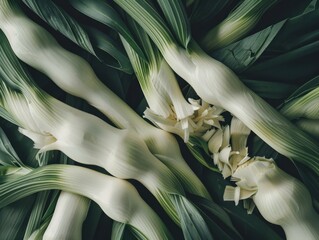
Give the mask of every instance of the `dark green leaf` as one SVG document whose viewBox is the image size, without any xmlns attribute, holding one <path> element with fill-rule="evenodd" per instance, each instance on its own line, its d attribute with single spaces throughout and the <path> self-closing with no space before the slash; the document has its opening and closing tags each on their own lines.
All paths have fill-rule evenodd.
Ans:
<svg viewBox="0 0 319 240">
<path fill-rule="evenodd" d="M 242 239 L 242 237 L 235 228 L 232 223 L 231 220 L 228 215 L 223 208 L 222 208 L 217 204 L 214 202 L 204 198 L 197 196 L 192 195 L 190 198 L 197 208 L 199 208 L 201 213 L 204 217 L 206 222 L 208 222 L 209 226 L 213 226 L 215 227 L 211 227 L 213 236 L 214 237 L 216 236 L 217 239 L 227 239 L 225 238 L 234 239 Z"/>
<path fill-rule="evenodd" d="M 223 8 L 231 1 L 227 0 L 220 0 L 210 1 L 202 0 L 198 0 L 197 2 L 196 0 L 192 9 L 190 20 L 193 23 L 199 23 L 204 22 L 208 19 L 210 18 L 211 19 L 220 13 Z"/>
<path fill-rule="evenodd" d="M 43 215 L 46 209 L 46 205 L 48 200 L 49 200 L 49 191 L 44 191 L 37 194 L 36 197 L 29 219 L 25 232 L 24 238 L 27 239 L 31 236 L 33 232 L 40 228 L 42 224 L 42 221 Z"/>
<path fill-rule="evenodd" d="M 89 17 L 113 29 L 121 35 L 132 47 L 141 57 L 145 59 L 143 52 L 133 38 L 126 25 L 119 15 L 109 4 L 104 1 L 94 0 L 70 0 L 71 5 L 80 12 Z"/>
<path fill-rule="evenodd" d="M 251 80 L 245 79 L 241 79 L 245 84 L 247 86 L 261 97 L 269 99 L 283 99 L 287 97 L 297 88 L 297 84 L 292 84 L 276 82 L 268 81 Z"/>
<path fill-rule="evenodd" d="M 7 137 L 1 128 L 0 129 L 0 164 L 12 166 L 12 165 L 17 166 L 22 166 L 24 165 L 21 161 L 16 153 Z"/>
<path fill-rule="evenodd" d="M 195 158 L 204 166 L 213 171 L 215 171 L 219 172 L 219 171 L 216 167 L 213 162 L 213 159 L 210 157 L 208 147 L 206 142 L 201 139 L 196 137 L 190 136 L 190 138 L 187 144 L 188 149 L 189 149 Z"/>
<path fill-rule="evenodd" d="M 289 102 L 290 102 L 295 99 L 300 97 L 308 93 L 319 86 L 319 76 L 317 76 L 304 84 L 295 91 L 285 100 L 284 104 L 283 104 L 278 107 L 279 109 L 283 107 L 283 106 Z"/>
<path fill-rule="evenodd" d="M 181 1 L 179 0 L 157 0 L 157 1 L 163 12 L 165 17 L 175 36 L 178 40 L 181 45 L 186 49 L 191 38 L 190 25 L 183 5 Z"/>
<path fill-rule="evenodd" d="M 208 227 L 205 221 L 193 204 L 186 199 L 185 197 L 177 195 L 174 195 L 174 197 L 176 209 L 180 218 L 181 226 L 184 236 L 186 240 L 200 239 L 204 240 L 213 239 Z"/>
<path fill-rule="evenodd" d="M 87 28 L 89 35 L 92 40 L 92 43 L 96 54 L 99 60 L 103 62 L 105 64 L 116 69 L 120 70 L 129 74 L 133 74 L 133 70 L 129 60 L 127 56 L 124 51 L 123 46 L 119 45 L 116 41 L 107 35 L 100 31 L 96 29 L 91 28 Z"/>
<path fill-rule="evenodd" d="M 319 74 L 318 68 L 317 67 L 319 46 L 318 42 L 319 36 L 319 18 L 318 9 L 295 17 L 287 20 L 285 24 L 260 58 L 255 64 L 244 73 L 247 77 L 255 79 L 260 79 L 284 82 L 288 82 L 303 83 L 316 76 Z"/>
<path fill-rule="evenodd" d="M 265 29 L 245 38 L 226 47 L 218 50 L 212 53 L 213 57 L 222 62 L 236 72 L 239 73 L 243 71 L 255 62 L 261 55 L 278 33 L 283 26 L 286 21 L 282 21 Z"/>
<path fill-rule="evenodd" d="M 19 240 L 23 239 L 25 226 L 25 222 L 32 207 L 34 196 L 30 196 L 30 197 L 25 198 L 15 202 L 5 207 L 0 210 L 0 227 L 1 239 L 15 240 Z"/>
<path fill-rule="evenodd" d="M 56 5 L 50 0 L 46 1 L 38 0 L 22 0 L 26 5 L 39 16 L 48 24 L 53 28 L 61 33 L 75 43 L 92 54 L 95 55 L 92 45 L 88 36 L 84 29 L 80 26 L 81 25 L 62 9 Z"/>
</svg>

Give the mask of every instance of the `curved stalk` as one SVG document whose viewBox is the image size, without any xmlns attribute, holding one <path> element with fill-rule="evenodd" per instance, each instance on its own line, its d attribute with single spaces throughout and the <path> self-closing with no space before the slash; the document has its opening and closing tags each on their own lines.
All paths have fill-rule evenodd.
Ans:
<svg viewBox="0 0 319 240">
<path fill-rule="evenodd" d="M 125 181 L 82 167 L 66 165 L 52 165 L 41 167 L 34 170 L 30 173 L 10 182 L 0 185 L 0 208 L 5 206 L 19 199 L 40 191 L 55 189 L 66 191 L 82 195 L 95 201 L 109 217 L 116 221 L 129 224 L 133 231 L 137 231 L 141 233 L 149 239 L 172 239 L 164 224 L 151 208 L 142 200 L 137 191 L 132 185 Z"/>
<path fill-rule="evenodd" d="M 89 64 L 83 59 L 63 49 L 47 31 L 27 18 L 18 7 L 9 5 L 6 0 L 2 0 L 0 7 L 0 14 L 6 13 L 1 18 L 0 27 L 4 32 L 7 37 L 14 52 L 24 62 L 44 73 L 49 77 L 60 87 L 67 92 L 84 99 L 103 113 L 115 124 L 120 128 L 135 130 L 138 135 L 147 145 L 150 151 L 154 154 L 171 169 L 175 172 L 187 191 L 200 196 L 210 199 L 210 196 L 205 187 L 186 163 L 180 152 L 178 144 L 174 137 L 165 131 L 156 128 L 145 121 L 123 101 L 100 81 L 93 71 Z M 162 159 L 161 156 L 167 156 Z"/>
<path fill-rule="evenodd" d="M 150 8 L 145 0 L 134 0 L 130 1 L 114 0 L 117 4 L 142 26 L 157 46 L 165 59 L 175 72 L 191 85 L 198 95 L 206 102 L 221 107 L 235 115 L 240 120 L 257 135 L 278 152 L 286 156 L 307 166 L 319 175 L 319 152 L 318 143 L 291 123 L 278 112 L 256 94 L 246 87 L 235 74 L 228 67 L 204 53 L 192 39 L 187 50 L 179 46 L 169 34 L 156 31 L 155 26 L 161 25 L 163 31 L 167 31 L 164 22 L 160 17 L 156 10 Z M 161 44 L 157 44 L 160 40 Z"/>
</svg>

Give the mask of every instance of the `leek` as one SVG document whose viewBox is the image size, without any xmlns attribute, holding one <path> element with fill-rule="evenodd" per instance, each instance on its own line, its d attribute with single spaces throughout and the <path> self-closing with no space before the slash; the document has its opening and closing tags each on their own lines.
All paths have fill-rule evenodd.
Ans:
<svg viewBox="0 0 319 240">
<path fill-rule="evenodd" d="M 164 58 L 174 71 L 193 87 L 196 92 L 204 101 L 225 109 L 241 120 L 244 124 L 274 149 L 289 158 L 304 164 L 319 175 L 319 151 L 317 143 L 306 134 L 291 123 L 262 99 L 244 85 L 234 73 L 230 69 L 220 62 L 212 58 L 200 49 L 194 40 L 190 40 L 186 49 L 177 44 L 172 34 L 161 17 L 147 0 L 134 0 L 130 1 L 116 0 L 114 1 L 135 20 L 140 24 L 160 50 Z"/>
<path fill-rule="evenodd" d="M 33 22 L 24 15 L 18 6 L 11 6 L 5 1 L 1 6 L 0 11 L 10 15 L 0 21 L 0 27 L 6 35 L 10 43 L 13 50 L 21 60 L 44 73 L 48 76 L 60 87 L 67 92 L 84 99 L 103 113 L 118 127 L 136 131 L 140 138 L 144 140 L 150 150 L 158 159 L 162 161 L 174 171 L 185 188 L 191 193 L 210 199 L 210 196 L 204 186 L 185 162 L 180 152 L 178 144 L 173 136 L 152 126 L 146 122 L 135 112 L 99 80 L 88 63 L 83 59 L 63 49 L 49 33 L 41 27 Z M 8 55 L 11 47 L 3 46 L 3 50 Z M 6 44 L 6 40 L 2 39 L 2 44 Z"/>
<path fill-rule="evenodd" d="M 162 221 L 142 199 L 134 187 L 126 181 L 122 180 L 81 167 L 66 165 L 56 165 L 52 164 L 38 168 L 29 173 L 13 181 L 0 185 L 0 209 L 10 203 L 29 195 L 41 191 L 53 189 L 57 189 L 65 191 L 69 191 L 76 194 L 80 194 L 95 201 L 109 217 L 116 221 L 128 224 L 132 231 L 149 239 L 171 239 L 170 235 Z"/>
<path fill-rule="evenodd" d="M 75 239 L 82 240 L 82 225 L 87 215 L 90 204 L 90 200 L 82 196 L 75 194 L 67 192 L 61 192 L 53 215 L 47 228 L 43 236 L 43 239 L 48 240 L 53 240 L 58 239 L 62 240 Z"/>
<path fill-rule="evenodd" d="M 143 141 L 138 138 L 136 134 L 128 130 L 119 130 L 109 125 L 97 117 L 73 108 L 44 93 L 40 89 L 29 86 L 25 80 L 16 85 L 26 96 L 9 89 L 5 82 L 0 82 L 1 100 L 1 104 L 3 108 L 7 110 L 19 125 L 19 131 L 35 142 L 34 146 L 39 149 L 39 153 L 45 152 L 51 150 L 59 150 L 72 159 L 80 163 L 100 166 L 116 177 L 124 179 L 134 179 L 142 183 L 157 199 L 167 213 L 176 223 L 182 227 L 183 233 L 191 238 L 195 237 L 204 236 L 210 239 L 210 233 L 202 217 L 197 210 L 185 197 L 184 191 L 178 180 L 175 176 L 162 162 L 158 161 L 149 151 Z M 191 222 L 199 231 L 191 231 L 185 219 L 189 218 L 189 215 L 193 216 Z M 16 80 L 12 78 L 11 82 Z"/>
<path fill-rule="evenodd" d="M 237 187 L 226 187 L 224 198 L 226 200 L 234 200 L 237 204 L 240 199 L 251 198 L 261 214 L 265 219 L 271 223 L 279 225 L 282 227 L 286 235 L 287 240 L 294 240 L 301 239 L 314 240 L 318 238 L 319 234 L 319 216 L 313 208 L 310 193 L 302 183 L 298 180 L 289 175 L 276 166 L 273 160 L 259 157 L 255 157 L 239 167 L 232 176 L 233 180 L 236 181 Z"/>
<path fill-rule="evenodd" d="M 290 99 L 280 107 L 280 112 L 288 118 L 294 121 L 295 124 L 310 135 L 318 139 L 319 137 L 319 107 L 318 103 L 319 93 L 319 87 L 315 87 L 315 88 L 301 96 L 299 95 Z"/>
<path fill-rule="evenodd" d="M 164 130 L 178 135 L 187 143 L 190 135 L 201 135 L 213 126 L 220 127 L 219 121 L 224 120 L 220 114 L 223 110 L 213 107 L 206 103 L 198 100 L 189 99 L 189 104 L 184 98 L 180 88 L 173 72 L 156 48 L 153 45 L 144 30 L 134 24 L 132 24 L 136 33 L 139 37 L 150 61 L 147 62 L 136 53 L 129 43 L 122 38 L 122 41 L 128 55 L 149 107 L 144 111 L 144 116 L 151 121 L 157 126 Z"/>
<path fill-rule="evenodd" d="M 200 42 L 200 44 L 206 51 L 210 52 L 217 49 L 224 47 L 238 40 L 250 31 L 258 22 L 266 11 L 272 6 L 279 1 L 277 0 L 244 0 L 220 23 L 213 28 L 207 32 Z"/>
<path fill-rule="evenodd" d="M 280 110 L 283 115 L 290 119 L 304 118 L 309 119 L 319 119 L 319 105 L 318 101 L 319 97 L 319 87 L 317 87 L 302 96 L 297 97 L 292 99 L 285 104 L 283 106 Z"/>
</svg>

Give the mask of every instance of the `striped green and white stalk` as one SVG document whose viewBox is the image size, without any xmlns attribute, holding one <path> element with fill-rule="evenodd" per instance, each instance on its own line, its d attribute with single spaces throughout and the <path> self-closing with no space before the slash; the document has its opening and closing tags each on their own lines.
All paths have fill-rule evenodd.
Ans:
<svg viewBox="0 0 319 240">
<path fill-rule="evenodd" d="M 160 54 L 153 50 L 150 42 L 147 36 L 144 39 L 147 47 L 146 51 L 150 56 L 148 63 L 142 59 L 138 55 L 122 37 L 121 39 L 123 44 L 129 57 L 135 73 L 137 77 L 149 107 L 144 113 L 146 118 L 152 121 L 156 125 L 165 130 L 169 130 L 174 133 L 179 135 L 187 142 L 188 140 L 190 129 L 189 119 L 193 114 L 196 109 L 185 100 L 179 87 L 176 79 L 174 73 Z M 159 118 L 163 121 L 158 121 Z M 158 115 L 157 119 L 154 118 Z"/>
<path fill-rule="evenodd" d="M 90 200 L 88 198 L 75 194 L 69 192 L 61 191 L 60 195 L 55 208 L 54 213 L 46 230 L 43 236 L 43 240 L 55 240 L 57 239 L 62 240 L 75 239 L 82 240 L 82 227 L 83 223 L 86 218 L 89 208 L 90 204 Z"/>
<path fill-rule="evenodd" d="M 134 130 L 140 138 L 144 140 L 151 152 L 174 171 L 185 188 L 189 192 L 210 199 L 209 194 L 203 185 L 186 163 L 181 154 L 176 139 L 168 133 L 152 126 L 145 121 L 124 102 L 99 80 L 90 66 L 84 59 L 63 49 L 57 42 L 48 32 L 25 16 L 18 6 L 5 0 L 2 0 L 0 6 L 0 27 L 6 35 L 15 54 L 23 61 L 42 72 L 52 79 L 57 85 L 67 92 L 84 99 L 103 113 L 116 125 L 120 128 Z M 4 47 L 4 51 L 8 51 L 8 47 Z"/>
<path fill-rule="evenodd" d="M 196 101 L 190 98 L 188 103 L 184 98 L 173 71 L 171 69 L 158 51 L 153 45 L 144 30 L 134 24 L 132 24 L 142 43 L 148 57 L 149 61 L 147 62 L 139 56 L 125 39 L 121 38 L 145 97 L 149 106 L 144 113 L 145 117 L 163 130 L 179 135 L 187 144 L 190 135 L 201 135 L 214 126 L 215 127 L 220 127 L 219 121 L 224 120 L 220 114 L 223 110 L 212 106 L 204 102 L 200 105 L 200 100 Z"/>
<path fill-rule="evenodd" d="M 34 141 L 35 147 L 40 149 L 39 153 L 54 150 L 58 150 L 79 163 L 100 166 L 114 176 L 123 179 L 134 179 L 140 182 L 151 192 L 171 218 L 177 225 L 181 226 L 184 234 L 189 234 L 193 237 L 207 235 L 210 239 L 210 233 L 206 224 L 202 217 L 194 206 L 186 199 L 184 190 L 175 175 L 170 171 L 168 167 L 161 162 L 157 160 L 155 156 L 151 154 L 144 142 L 138 138 L 137 134 L 128 130 L 120 130 L 111 126 L 97 117 L 73 108 L 42 92 L 38 89 L 35 91 L 26 85 L 21 90 L 28 98 L 20 94 L 9 89 L 2 81 L 0 86 L 1 96 L 1 104 L 3 108 L 7 110 L 16 121 L 20 127 L 20 132 Z M 185 223 L 185 218 L 189 218 L 189 215 L 197 216 L 192 218 L 194 226 L 202 230 L 197 232 L 191 231 Z"/>
<path fill-rule="evenodd" d="M 206 33 L 202 40 L 201 39 L 200 44 L 206 51 L 210 52 L 228 45 L 238 40 L 250 31 L 258 22 L 267 10 L 276 3 L 279 1 L 277 0 L 244 0 L 220 23 Z"/>
<path fill-rule="evenodd" d="M 302 96 L 296 97 L 290 100 L 283 105 L 280 110 L 283 115 L 292 120 L 294 120 L 294 123 L 300 128 L 309 134 L 317 139 L 319 138 L 319 106 L 318 102 L 319 96 L 319 87 L 317 87 Z"/>
<path fill-rule="evenodd" d="M 314 88 L 314 89 L 302 96 L 297 97 L 286 103 L 283 106 L 280 110 L 283 115 L 290 119 L 306 118 L 307 119 L 319 119 L 319 87 Z"/>
<path fill-rule="evenodd" d="M 298 127 L 312 136 L 317 139 L 319 139 L 319 119 L 306 119 L 303 118 L 299 119 L 295 122 L 294 122 Z"/>
<path fill-rule="evenodd" d="M 224 195 L 224 200 L 229 201 L 234 201 L 237 205 L 240 199 L 244 199 L 251 198 L 261 214 L 265 219 L 271 223 L 279 225 L 282 227 L 286 235 L 287 240 L 296 240 L 301 239 L 314 240 L 318 238 L 319 234 L 319 216 L 313 207 L 311 197 L 309 192 L 301 182 L 278 168 L 272 159 L 267 159 L 260 157 L 254 157 L 243 165 L 239 166 L 231 178 L 236 182 L 237 187 L 226 187 Z"/>
<path fill-rule="evenodd" d="M 7 183 L 0 185 L 0 208 L 29 195 L 41 191 L 55 189 L 72 192 L 76 194 L 80 194 L 96 202 L 109 217 L 118 222 L 125 223 L 138 235 L 148 239 L 171 239 L 170 234 L 161 220 L 155 213 L 142 199 L 135 188 L 125 180 L 118 179 L 89 169 L 77 166 L 65 165 L 55 165 L 51 164 L 34 170 L 28 174 Z"/>
<path fill-rule="evenodd" d="M 206 102 L 221 107 L 230 112 L 239 119 L 250 129 L 268 144 L 278 152 L 288 157 L 305 165 L 318 174 L 319 174 L 319 149 L 316 141 L 312 139 L 306 134 L 285 118 L 277 111 L 252 91 L 246 87 L 234 73 L 230 69 L 220 62 L 212 58 L 199 48 L 195 41 L 190 38 L 184 45 L 187 49 L 180 46 L 177 42 L 159 14 L 156 11 L 146 0 L 134 0 L 130 1 L 118 0 L 114 1 L 135 20 L 140 24 L 160 50 L 163 56 L 172 69 L 193 87 L 197 94 Z"/>
<path fill-rule="evenodd" d="M 129 179 L 135 179 L 143 183 L 158 199 L 162 198 L 161 192 L 165 193 L 181 193 L 183 196 L 183 190 L 178 181 L 168 168 L 154 157 L 148 150 L 145 144 L 136 135 L 129 131 L 116 129 L 100 119 L 92 115 L 73 108 L 42 92 L 41 98 L 34 94 L 32 99 L 27 99 L 23 95 L 16 92 L 10 91 L 4 83 L 1 83 L 2 106 L 8 111 L 19 124 L 19 131 L 34 141 L 34 147 L 40 149 L 38 154 L 51 150 L 60 150 L 72 159 L 80 163 L 100 166 L 118 178 Z M 28 91 L 29 96 L 33 94 Z"/>
</svg>

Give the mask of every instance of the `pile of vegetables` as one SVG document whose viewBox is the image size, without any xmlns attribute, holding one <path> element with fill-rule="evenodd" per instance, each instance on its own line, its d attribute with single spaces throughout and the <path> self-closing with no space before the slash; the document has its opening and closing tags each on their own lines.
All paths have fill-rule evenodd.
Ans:
<svg viewBox="0 0 319 240">
<path fill-rule="evenodd" d="M 112 1 L 92 0 L 0 0 L 0 239 L 230 239 L 263 239 L 314 240 L 319 238 L 319 79 L 318 4 L 316 0 L 228 0 L 224 1 L 190 0 L 116 0 Z"/>
</svg>

